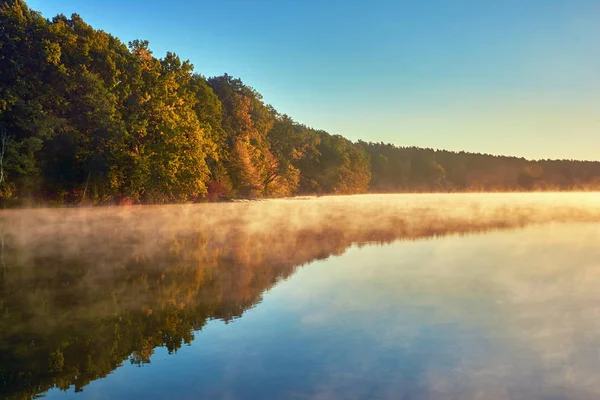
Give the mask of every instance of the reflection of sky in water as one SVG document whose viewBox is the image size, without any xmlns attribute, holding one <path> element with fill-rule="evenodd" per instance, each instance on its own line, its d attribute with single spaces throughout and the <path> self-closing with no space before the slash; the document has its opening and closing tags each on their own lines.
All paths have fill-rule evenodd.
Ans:
<svg viewBox="0 0 600 400">
<path fill-rule="evenodd" d="M 160 348 L 152 358 L 152 363 L 143 367 L 124 365 L 105 378 L 89 384 L 81 395 L 91 398 L 137 397 L 154 398 L 285 398 L 486 399 L 588 399 L 600 397 L 600 383 L 595 382 L 600 366 L 600 292 L 597 288 L 600 271 L 599 224 L 552 225 L 462 237 L 454 236 L 380 246 L 353 247 L 343 255 L 307 265 L 265 294 L 262 302 L 229 324 L 214 320 L 198 333 L 191 347 L 184 347 L 172 357 Z M 47 398 L 77 396 L 53 390 Z"/>
</svg>

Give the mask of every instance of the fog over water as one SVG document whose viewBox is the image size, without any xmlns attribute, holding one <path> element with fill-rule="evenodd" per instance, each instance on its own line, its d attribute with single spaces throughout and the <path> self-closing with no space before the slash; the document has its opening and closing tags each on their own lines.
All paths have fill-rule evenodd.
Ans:
<svg viewBox="0 0 600 400">
<path fill-rule="evenodd" d="M 5 210 L 0 213 L 2 245 L 0 283 L 0 398 L 28 398 L 47 391 L 49 397 L 241 398 L 489 398 L 592 399 L 600 395 L 595 376 L 600 364 L 600 296 L 596 290 L 600 273 L 600 193 L 418 194 L 305 198 L 217 204 L 60 209 Z"/>
<path fill-rule="evenodd" d="M 315 241 L 326 247 L 322 240 L 335 236 L 337 243 L 342 242 L 346 246 L 356 242 L 384 241 L 521 226 L 534 223 L 557 222 L 600 221 L 600 193 L 482 193 L 478 194 L 421 194 L 336 196 L 212 204 L 61 209 L 6 210 L 0 214 L 3 236 L 18 246 L 34 246 L 41 251 L 107 253 L 114 245 L 118 248 L 122 246 L 148 254 L 162 250 L 156 242 L 187 234 L 206 234 L 210 244 L 225 252 L 221 247 L 237 243 L 229 241 L 248 240 L 253 242 L 253 252 L 271 253 L 280 247 L 292 246 L 301 253 L 315 249 Z M 235 246 L 229 246 L 229 251 L 235 251 Z M 50 248 L 42 248 L 50 242 Z"/>
</svg>

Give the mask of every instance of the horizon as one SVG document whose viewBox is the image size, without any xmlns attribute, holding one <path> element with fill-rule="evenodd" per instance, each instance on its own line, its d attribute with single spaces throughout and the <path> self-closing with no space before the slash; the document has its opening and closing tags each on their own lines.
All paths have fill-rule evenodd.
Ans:
<svg viewBox="0 0 600 400">
<path fill-rule="evenodd" d="M 132 3 L 89 4 L 75 1 L 31 0 L 28 5 L 49 20 L 57 14 L 78 14 L 95 29 L 101 29 L 125 42 L 136 39 L 147 39 L 156 57 L 163 57 L 168 50 L 193 63 L 196 72 L 206 76 L 228 74 L 240 78 L 263 95 L 265 101 L 302 124 L 343 136 L 353 141 L 382 142 L 404 147 L 414 147 L 540 160 L 598 161 L 600 119 L 595 114 L 600 102 L 600 71 L 594 68 L 600 60 L 600 51 L 593 46 L 600 33 L 592 17 L 600 4 L 584 0 L 562 3 L 531 0 L 527 9 L 515 1 L 484 5 L 466 1 L 449 5 L 439 1 L 427 1 L 425 5 L 400 4 L 384 1 L 362 8 L 356 1 L 342 7 L 337 1 L 318 9 L 312 2 L 276 4 L 270 1 L 181 3 L 171 8 L 162 0 L 146 1 L 143 14 Z M 432 14 L 428 6 L 438 6 Z"/>
</svg>

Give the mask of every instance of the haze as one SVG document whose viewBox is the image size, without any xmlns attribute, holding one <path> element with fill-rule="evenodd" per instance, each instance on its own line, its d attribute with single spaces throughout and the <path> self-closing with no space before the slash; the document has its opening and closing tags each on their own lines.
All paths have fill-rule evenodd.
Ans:
<svg viewBox="0 0 600 400">
<path fill-rule="evenodd" d="M 256 259 L 264 260 L 267 255 L 275 260 L 294 260 L 294 264 L 302 264 L 324 254 L 336 254 L 355 243 L 387 242 L 399 239 L 414 239 L 431 236 L 482 231 L 553 222 L 600 222 L 600 193 L 565 192 L 561 193 L 500 193 L 367 195 L 310 197 L 213 204 L 157 206 L 132 206 L 67 209 L 39 209 L 5 210 L 0 217 L 2 238 L 12 245 L 22 249 L 19 254 L 26 255 L 33 249 L 37 255 L 43 254 L 78 255 L 123 257 L 124 248 L 128 257 L 151 256 L 162 253 L 172 240 L 183 237 L 200 235 L 207 238 L 207 250 L 236 254 L 240 246 L 244 248 L 243 256 L 247 261 Z"/>
</svg>

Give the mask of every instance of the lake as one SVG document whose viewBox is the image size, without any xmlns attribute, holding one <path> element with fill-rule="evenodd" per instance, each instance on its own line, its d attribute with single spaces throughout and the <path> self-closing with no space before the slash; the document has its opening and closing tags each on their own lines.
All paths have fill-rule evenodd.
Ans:
<svg viewBox="0 0 600 400">
<path fill-rule="evenodd" d="M 217 204 L 63 209 L 7 210 L 0 212 L 0 398 L 95 399 L 133 398 L 166 399 L 591 399 L 600 398 L 600 245 L 600 193 L 481 194 L 414 194 L 308 198 Z"/>
</svg>

